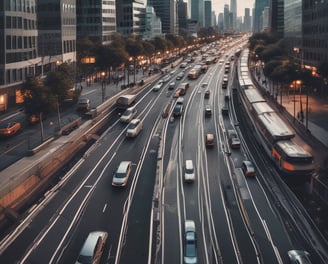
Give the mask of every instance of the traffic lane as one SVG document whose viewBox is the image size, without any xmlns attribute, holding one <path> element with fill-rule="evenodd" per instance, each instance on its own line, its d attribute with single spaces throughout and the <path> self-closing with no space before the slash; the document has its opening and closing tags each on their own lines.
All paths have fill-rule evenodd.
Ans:
<svg viewBox="0 0 328 264">
<path fill-rule="evenodd" d="M 157 160 L 157 154 L 159 143 L 159 137 L 154 137 L 151 141 L 144 160 L 142 166 L 138 180 L 133 200 L 131 206 L 128 219 L 126 239 L 122 252 L 120 263 L 147 263 L 148 259 L 149 249 L 148 245 L 149 245 L 151 221 L 151 211 L 153 199 L 154 187 L 156 178 Z M 154 239 L 152 243 L 157 243 Z"/>
<path fill-rule="evenodd" d="M 250 224 L 256 238 L 257 238 L 258 244 L 261 249 L 261 256 L 265 262 L 266 261 L 276 259 L 278 264 L 281 258 L 284 264 L 288 260 L 286 252 L 293 248 L 291 241 L 283 220 L 276 212 L 279 212 L 274 201 L 271 201 L 270 195 L 266 194 L 256 178 L 245 178 L 244 175 L 240 175 L 245 179 L 247 189 L 251 195 L 249 198 L 244 200 L 245 209 L 250 220 Z M 273 247 L 276 247 L 277 251 L 275 252 Z"/>
<path fill-rule="evenodd" d="M 180 225 L 184 218 L 183 213 L 179 207 L 179 189 L 180 165 L 178 162 L 179 150 L 178 146 L 179 134 L 179 128 L 178 120 L 175 120 L 174 125 L 170 125 L 167 132 L 166 137 L 172 139 L 172 145 L 165 154 L 165 157 L 169 157 L 168 166 L 163 168 L 163 176 L 164 184 L 162 192 L 163 192 L 163 199 L 161 207 L 163 216 L 161 220 L 162 231 L 161 242 L 162 255 L 164 263 L 180 263 L 182 254 L 181 241 L 181 230 Z"/>
</svg>

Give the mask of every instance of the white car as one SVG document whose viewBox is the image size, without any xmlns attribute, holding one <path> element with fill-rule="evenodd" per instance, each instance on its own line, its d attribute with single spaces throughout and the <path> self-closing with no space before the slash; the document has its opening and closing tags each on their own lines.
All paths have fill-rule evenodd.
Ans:
<svg viewBox="0 0 328 264">
<path fill-rule="evenodd" d="M 131 121 L 135 115 L 136 115 L 137 111 L 136 107 L 129 107 L 131 108 L 127 108 L 123 114 L 121 115 L 120 120 L 122 122 L 127 123 Z"/>
<path fill-rule="evenodd" d="M 193 162 L 192 160 L 187 160 L 186 159 L 185 164 L 184 171 L 185 169 L 184 177 L 184 181 L 187 182 L 193 182 L 195 179 L 195 173 L 194 169 Z"/>
<path fill-rule="evenodd" d="M 160 90 L 163 85 L 163 82 L 159 82 L 153 87 L 153 91 L 157 91 Z"/>
<path fill-rule="evenodd" d="M 117 187 L 123 187 L 126 185 L 131 172 L 132 162 L 130 161 L 121 161 L 121 162 L 119 165 L 119 166 L 115 172 L 112 181 L 112 186 Z"/>
<path fill-rule="evenodd" d="M 139 119 L 132 119 L 127 129 L 126 136 L 127 137 L 135 137 L 141 132 L 142 128 L 143 125 L 141 120 Z"/>
</svg>

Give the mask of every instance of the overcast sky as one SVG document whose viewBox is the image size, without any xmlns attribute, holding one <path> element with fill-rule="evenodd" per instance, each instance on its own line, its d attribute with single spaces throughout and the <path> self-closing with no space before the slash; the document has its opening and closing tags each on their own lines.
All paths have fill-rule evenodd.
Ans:
<svg viewBox="0 0 328 264">
<path fill-rule="evenodd" d="M 252 9 L 254 5 L 255 0 L 236 0 L 237 2 L 237 16 L 244 16 L 244 12 L 245 8 L 249 8 Z M 212 8 L 215 12 L 217 16 L 219 13 L 223 13 L 224 5 L 227 4 L 230 6 L 230 0 L 212 0 Z"/>
</svg>

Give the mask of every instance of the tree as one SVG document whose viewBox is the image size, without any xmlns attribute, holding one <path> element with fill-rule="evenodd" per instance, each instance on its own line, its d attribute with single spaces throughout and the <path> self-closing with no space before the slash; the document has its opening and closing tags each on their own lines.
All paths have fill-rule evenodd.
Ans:
<svg viewBox="0 0 328 264">
<path fill-rule="evenodd" d="M 66 63 L 62 63 L 64 64 L 59 65 L 55 71 L 48 74 L 45 81 L 45 86 L 49 88 L 53 96 L 57 98 L 60 103 L 65 99 L 67 99 L 67 94 L 68 96 L 70 89 L 71 91 L 74 87 L 74 70 L 72 66 Z M 72 99 L 77 99 L 75 98 L 69 98 Z M 76 95 L 77 96 L 80 94 Z"/>
<path fill-rule="evenodd" d="M 34 115 L 38 116 L 43 115 L 47 115 L 55 109 L 56 109 L 56 103 L 53 99 L 53 96 L 50 89 L 43 84 L 42 80 L 38 77 L 30 77 L 32 78 L 27 78 L 23 85 L 22 90 L 23 97 L 24 103 L 23 102 L 25 113 L 28 115 Z"/>
</svg>

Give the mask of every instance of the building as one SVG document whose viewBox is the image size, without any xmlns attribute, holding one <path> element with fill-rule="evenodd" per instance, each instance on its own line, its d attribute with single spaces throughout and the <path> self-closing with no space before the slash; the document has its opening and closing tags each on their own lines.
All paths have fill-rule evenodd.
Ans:
<svg viewBox="0 0 328 264">
<path fill-rule="evenodd" d="M 302 47 L 302 0 L 285 0 L 284 15 L 284 37 L 286 41 L 287 48 L 291 51 L 295 47 Z"/>
<path fill-rule="evenodd" d="M 236 30 L 237 28 L 237 1 L 235 0 L 230 0 L 230 12 L 232 16 L 232 30 Z"/>
<path fill-rule="evenodd" d="M 275 34 L 280 37 L 283 37 L 284 27 L 284 0 L 273 0 L 271 1 L 270 12 L 271 12 L 270 17 L 270 26 L 271 32 Z"/>
<path fill-rule="evenodd" d="M 157 16 L 153 7 L 151 6 L 147 6 L 146 9 L 145 29 L 145 30 L 143 38 L 146 39 L 152 39 L 156 37 L 161 37 L 162 35 L 162 26 L 160 18 L 158 17 Z"/>
<path fill-rule="evenodd" d="M 263 16 L 262 16 L 264 8 L 270 6 L 270 0 L 255 0 L 255 6 L 253 20 L 253 31 L 254 33 L 261 32 L 261 31 L 263 28 Z"/>
<path fill-rule="evenodd" d="M 110 43 L 113 35 L 116 31 L 116 11 L 115 0 L 108 1 L 98 0 L 87 1 L 83 0 L 76 0 L 77 12 L 77 38 L 79 39 L 87 37 L 93 40 L 98 41 L 105 45 Z"/>
<path fill-rule="evenodd" d="M 204 3 L 204 27 L 209 28 L 207 27 L 211 27 L 213 26 L 212 21 L 212 4 L 211 0 L 205 0 Z"/>
<path fill-rule="evenodd" d="M 187 27 L 188 23 L 187 22 L 188 16 L 187 3 L 182 0 L 179 0 L 177 3 L 178 21 L 179 35 L 186 36 L 187 34 Z"/>
<path fill-rule="evenodd" d="M 270 30 L 270 8 L 268 5 L 266 8 L 265 6 L 262 12 L 262 27 L 261 31 L 264 31 L 269 32 Z"/>
<path fill-rule="evenodd" d="M 243 26 L 244 24 L 244 31 L 247 32 L 251 32 L 251 23 L 250 8 L 245 8 L 244 21 Z"/>
<path fill-rule="evenodd" d="M 303 37 L 302 48 L 301 52 L 302 58 L 305 64 L 317 67 L 321 65 L 320 64 L 328 62 L 328 1 L 317 1 L 303 0 L 303 23 L 302 27 Z"/>
<path fill-rule="evenodd" d="M 189 1 L 190 5 L 190 19 L 194 21 L 197 21 L 200 27 L 204 27 L 205 25 L 205 16 L 204 14 L 205 10 L 205 5 L 204 0 L 191 0 Z"/>
<path fill-rule="evenodd" d="M 75 0 L 44 0 L 42 1 L 38 1 L 37 8 L 38 39 L 38 54 L 41 59 L 41 72 L 39 68 L 38 73 L 42 75 L 54 70 L 57 65 L 62 62 L 75 63 L 76 61 L 76 9 Z"/>
<path fill-rule="evenodd" d="M 231 29 L 229 17 L 230 12 L 229 10 L 229 6 L 230 5 L 226 4 L 224 6 L 224 14 L 223 12 L 224 20 L 224 31 L 227 31 Z"/>
<path fill-rule="evenodd" d="M 116 12 L 117 30 L 122 36 L 137 35 L 142 36 L 145 31 L 145 22 L 146 8 L 145 4 L 143 0 L 123 0 L 119 1 L 116 1 Z"/>
<path fill-rule="evenodd" d="M 177 6 L 175 0 L 148 0 L 148 1 L 147 5 L 150 6 L 154 7 L 157 16 L 160 17 L 162 25 L 162 33 L 165 34 L 170 34 L 177 35 L 178 33 L 178 29 L 177 12 L 176 8 Z"/>
</svg>

